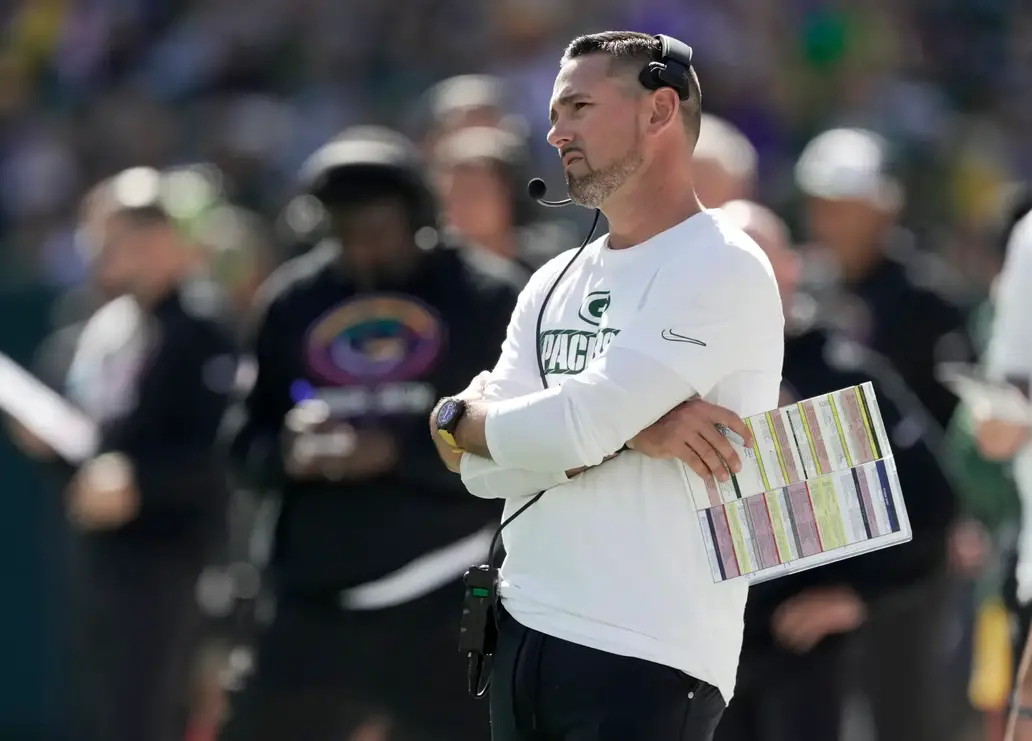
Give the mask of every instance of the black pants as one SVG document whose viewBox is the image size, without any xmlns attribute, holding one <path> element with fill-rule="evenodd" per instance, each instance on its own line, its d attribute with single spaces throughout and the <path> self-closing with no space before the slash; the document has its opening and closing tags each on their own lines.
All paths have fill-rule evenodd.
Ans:
<svg viewBox="0 0 1032 741">
<path fill-rule="evenodd" d="M 190 673 L 201 626 L 200 612 L 195 595 L 201 560 L 191 555 L 158 554 L 143 549 L 122 554 L 128 559 L 97 563 L 86 552 L 73 577 L 71 622 L 72 656 L 70 738 L 82 741 L 180 741 L 185 731 Z"/>
<path fill-rule="evenodd" d="M 743 651 L 736 690 L 715 735 L 715 741 L 837 741 L 841 734 L 843 709 L 846 692 L 844 684 L 844 642 L 840 639 L 832 639 L 801 655 L 775 648 L 753 649 L 746 647 Z"/>
<path fill-rule="evenodd" d="M 490 693 L 492 741 L 710 741 L 726 705 L 717 689 L 674 669 L 639 659 L 614 655 L 551 637 L 527 628 L 503 611 Z"/>
<path fill-rule="evenodd" d="M 230 718 L 221 735 L 222 741 L 346 741 L 357 729 L 373 724 L 386 728 L 389 741 L 486 741 L 489 735 L 486 703 L 473 700 L 467 696 L 466 662 L 457 649 L 463 588 L 456 582 L 416 601 L 388 609 L 365 612 L 344 612 L 330 595 L 325 599 L 284 596 L 278 601 L 274 621 L 259 635 L 256 648 L 257 668 L 230 702 Z"/>
<path fill-rule="evenodd" d="M 858 633 L 859 649 L 859 676 L 863 693 L 869 701 L 878 741 L 948 741 L 956 736 L 962 714 L 957 712 L 957 703 L 949 698 L 950 676 L 945 661 L 946 627 L 953 594 L 951 577 L 943 571 L 915 589 L 915 596 L 905 607 L 882 613 L 875 610 Z"/>
</svg>

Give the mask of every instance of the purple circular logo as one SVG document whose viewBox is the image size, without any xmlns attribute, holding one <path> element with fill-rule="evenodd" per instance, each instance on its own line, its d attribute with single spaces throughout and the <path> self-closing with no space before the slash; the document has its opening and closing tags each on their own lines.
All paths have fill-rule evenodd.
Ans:
<svg viewBox="0 0 1032 741">
<path fill-rule="evenodd" d="M 308 363 L 313 373 L 325 381 L 337 385 L 405 381 L 421 375 L 432 366 L 441 351 L 444 337 L 443 326 L 435 311 L 420 301 L 408 296 L 378 295 L 352 299 L 327 313 L 314 324 L 307 336 L 306 349 Z"/>
</svg>

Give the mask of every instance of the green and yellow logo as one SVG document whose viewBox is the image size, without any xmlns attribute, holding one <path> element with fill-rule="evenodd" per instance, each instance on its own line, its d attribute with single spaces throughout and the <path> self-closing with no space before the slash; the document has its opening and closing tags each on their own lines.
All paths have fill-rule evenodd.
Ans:
<svg viewBox="0 0 1032 741">
<path fill-rule="evenodd" d="M 587 295 L 581 305 L 579 312 L 579 317 L 588 324 L 596 327 L 600 326 L 602 318 L 611 303 L 610 291 L 593 291 Z"/>
</svg>

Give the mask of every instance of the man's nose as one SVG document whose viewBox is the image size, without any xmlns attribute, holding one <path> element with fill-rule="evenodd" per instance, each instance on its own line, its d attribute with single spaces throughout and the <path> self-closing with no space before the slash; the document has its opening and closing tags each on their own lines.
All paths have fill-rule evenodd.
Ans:
<svg viewBox="0 0 1032 741">
<path fill-rule="evenodd" d="M 547 136 L 547 140 L 550 145 L 557 149 L 561 149 L 569 145 L 573 139 L 572 136 L 562 123 L 557 122 L 553 124 Z"/>
</svg>

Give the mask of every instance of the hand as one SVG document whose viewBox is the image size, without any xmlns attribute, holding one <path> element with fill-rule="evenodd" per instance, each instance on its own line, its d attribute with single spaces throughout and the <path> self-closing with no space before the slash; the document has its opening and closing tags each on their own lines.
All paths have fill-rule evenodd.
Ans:
<svg viewBox="0 0 1032 741">
<path fill-rule="evenodd" d="M 324 479 L 339 480 L 343 478 L 345 463 L 357 447 L 356 434 L 352 427 L 331 418 L 328 406 L 324 402 L 308 401 L 300 404 L 290 411 L 285 420 L 284 452 L 285 468 L 291 477 L 302 480 Z"/>
<path fill-rule="evenodd" d="M 353 452 L 344 459 L 343 468 L 343 478 L 351 480 L 360 480 L 375 477 L 389 472 L 398 461 L 400 452 L 393 435 L 382 429 L 358 430 Z"/>
<path fill-rule="evenodd" d="M 491 371 L 482 371 L 474 377 L 467 388 L 453 397 L 467 401 L 480 401 L 484 399 L 484 393 L 487 385 L 491 378 Z"/>
<path fill-rule="evenodd" d="M 7 429 L 13 443 L 26 455 L 37 460 L 51 460 L 56 456 L 55 452 L 44 442 L 21 423 L 11 417 L 5 417 Z"/>
<path fill-rule="evenodd" d="M 850 589 L 842 587 L 809 589 L 783 602 L 776 610 L 772 619 L 772 632 L 779 643 L 798 653 L 806 653 L 827 636 L 851 631 L 859 627 L 866 617 L 866 608 L 861 599 Z"/>
<path fill-rule="evenodd" d="M 139 509 L 140 499 L 135 483 L 135 479 L 131 462 L 124 455 L 117 453 L 106 453 L 83 465 L 71 481 L 68 490 L 68 516 L 80 527 L 87 530 L 113 529 L 123 525 L 135 517 Z"/>
<path fill-rule="evenodd" d="M 294 438 L 287 459 L 287 471 L 292 477 L 303 480 L 322 479 L 331 481 L 362 480 L 383 474 L 390 470 L 397 461 L 398 450 L 393 438 L 390 434 L 381 430 L 354 431 L 350 426 L 338 424 L 319 432 L 299 435 Z"/>
<path fill-rule="evenodd" d="M 391 736 L 392 723 L 390 719 L 378 716 L 374 716 L 364 721 L 363 724 L 352 732 L 347 741 L 387 741 Z"/>
<path fill-rule="evenodd" d="M 1029 430 L 1028 426 L 1000 420 L 984 419 L 976 422 L 976 440 L 980 451 L 987 459 L 995 461 L 1007 461 L 1013 458 L 1029 439 Z"/>
<path fill-rule="evenodd" d="M 431 436 L 441 460 L 450 471 L 456 473 L 460 472 L 462 452 L 457 452 L 441 439 L 437 433 L 436 418 L 437 410 L 440 405 L 440 401 L 433 409 L 430 419 L 430 428 Z M 467 401 L 478 401 L 484 399 L 484 392 L 491 375 L 490 371 L 482 371 L 472 380 L 467 388 L 453 397 Z"/>
<path fill-rule="evenodd" d="M 739 435 L 748 447 L 753 446 L 753 438 L 747 426 L 735 413 L 696 397 L 680 404 L 628 442 L 628 447 L 652 458 L 668 459 L 673 458 L 683 461 L 697 474 L 704 477 L 714 476 L 721 481 L 729 480 L 729 472 L 736 473 L 741 470 L 741 461 L 733 446 L 719 429 L 717 425 L 722 425 Z"/>
</svg>

